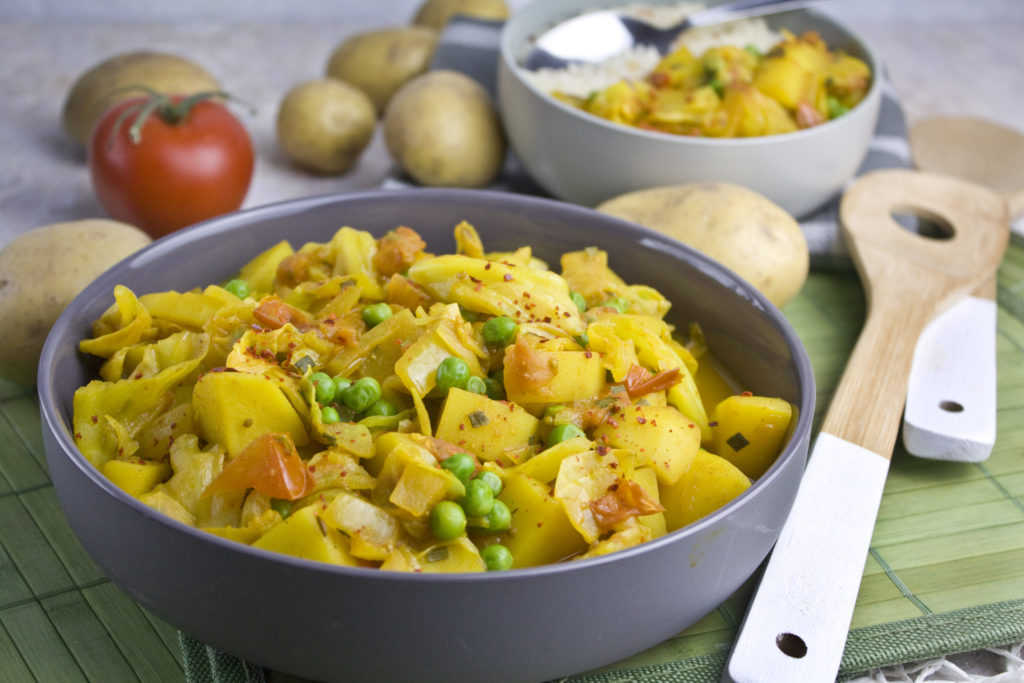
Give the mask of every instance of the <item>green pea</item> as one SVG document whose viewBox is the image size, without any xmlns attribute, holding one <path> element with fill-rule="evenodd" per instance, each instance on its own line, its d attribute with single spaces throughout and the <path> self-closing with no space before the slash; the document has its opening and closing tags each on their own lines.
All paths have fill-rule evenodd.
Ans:
<svg viewBox="0 0 1024 683">
<path fill-rule="evenodd" d="M 628 311 L 630 307 L 630 301 L 621 297 L 616 297 L 605 302 L 604 305 L 613 308 L 620 313 L 624 313 Z"/>
<path fill-rule="evenodd" d="M 461 481 L 465 483 L 469 481 L 476 467 L 476 463 L 473 457 L 467 453 L 456 453 L 446 458 L 440 462 L 441 467 L 447 470 L 453 474 Z"/>
<path fill-rule="evenodd" d="M 826 100 L 827 109 L 830 119 L 838 118 L 850 110 L 847 107 L 840 103 L 838 99 L 833 96 L 829 96 Z"/>
<path fill-rule="evenodd" d="M 490 486 L 484 481 L 478 478 L 474 478 L 466 482 L 465 489 L 466 491 L 464 496 L 461 500 L 461 504 L 467 516 L 476 517 L 481 517 L 486 515 L 492 510 L 494 503 L 494 494 Z"/>
<path fill-rule="evenodd" d="M 377 302 L 379 303 L 370 304 L 364 307 L 361 314 L 364 322 L 370 327 L 374 327 L 392 316 L 393 312 L 389 305 L 385 302 Z"/>
<path fill-rule="evenodd" d="M 461 506 L 457 502 L 444 500 L 438 503 L 430 510 L 430 524 L 432 532 L 437 539 L 444 541 L 452 540 L 458 537 L 464 532 L 466 525 L 466 514 Z"/>
<path fill-rule="evenodd" d="M 382 392 L 380 384 L 372 377 L 361 377 L 354 383 L 342 390 L 340 397 L 341 402 L 348 408 L 357 413 L 363 412 L 381 398 Z"/>
<path fill-rule="evenodd" d="M 271 508 L 279 513 L 282 518 L 286 518 L 290 515 L 291 509 L 291 501 L 276 498 L 271 500 L 270 504 Z"/>
<path fill-rule="evenodd" d="M 503 486 L 501 478 L 494 472 L 489 470 L 484 470 L 476 477 L 479 479 L 485 481 L 491 489 L 494 496 L 500 495 Z"/>
<path fill-rule="evenodd" d="M 335 385 L 336 393 L 336 398 L 340 396 L 341 391 L 348 387 L 352 384 L 352 381 L 347 378 L 341 376 L 333 377 L 333 381 Z"/>
<path fill-rule="evenodd" d="M 512 553 L 506 546 L 496 543 L 487 546 L 481 550 L 480 554 L 488 571 L 494 571 L 507 570 L 512 568 L 514 560 Z"/>
<path fill-rule="evenodd" d="M 376 416 L 393 416 L 398 414 L 398 411 L 394 404 L 385 399 L 379 399 L 368 407 L 362 414 L 363 417 Z"/>
<path fill-rule="evenodd" d="M 512 518 L 511 511 L 505 503 L 499 500 L 495 500 L 494 505 L 490 513 L 485 516 L 487 530 L 493 532 L 500 532 L 508 530 L 512 524 Z"/>
<path fill-rule="evenodd" d="M 455 356 L 447 356 L 438 366 L 435 376 L 437 389 L 441 394 L 446 395 L 451 388 L 455 387 L 460 388 L 464 388 L 471 374 L 469 366 L 463 359 Z"/>
<path fill-rule="evenodd" d="M 323 372 L 315 372 L 310 375 L 308 379 L 315 389 L 315 400 L 322 405 L 328 405 L 334 402 L 337 390 L 336 383 L 330 376 Z"/>
<path fill-rule="evenodd" d="M 329 405 L 323 407 L 321 410 L 321 421 L 325 424 L 334 424 L 341 421 L 340 415 L 334 406 Z"/>
<path fill-rule="evenodd" d="M 487 386 L 486 382 L 483 378 L 476 376 L 470 376 L 465 385 L 465 390 L 474 393 L 484 395 L 487 393 Z"/>
<path fill-rule="evenodd" d="M 504 347 L 513 341 L 518 331 L 518 324 L 511 318 L 507 316 L 498 316 L 490 319 L 482 326 L 482 335 L 485 342 L 488 346 L 497 347 Z"/>
<path fill-rule="evenodd" d="M 246 281 L 241 279 L 236 278 L 228 281 L 223 288 L 240 299 L 244 299 L 249 295 L 250 291 L 249 287 Z"/>
<path fill-rule="evenodd" d="M 570 423 L 564 423 L 555 426 L 551 431 L 547 440 L 547 446 L 549 447 L 567 440 L 586 435 L 581 429 L 574 424 Z"/>
<path fill-rule="evenodd" d="M 570 297 L 573 302 L 581 313 L 587 311 L 587 306 L 586 301 L 583 295 L 580 292 L 574 291 L 570 293 Z"/>
</svg>

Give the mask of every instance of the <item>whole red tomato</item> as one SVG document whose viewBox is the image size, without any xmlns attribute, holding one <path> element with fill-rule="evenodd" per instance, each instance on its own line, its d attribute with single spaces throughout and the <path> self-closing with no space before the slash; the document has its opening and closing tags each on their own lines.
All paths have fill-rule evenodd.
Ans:
<svg viewBox="0 0 1024 683">
<path fill-rule="evenodd" d="M 249 188 L 254 166 L 254 153 L 250 138 L 245 128 L 226 106 L 205 96 L 187 97 L 155 95 L 127 100 L 110 107 L 94 127 L 88 147 L 88 164 L 97 197 L 111 217 L 134 225 L 157 237 L 205 219 L 239 209 Z"/>
</svg>

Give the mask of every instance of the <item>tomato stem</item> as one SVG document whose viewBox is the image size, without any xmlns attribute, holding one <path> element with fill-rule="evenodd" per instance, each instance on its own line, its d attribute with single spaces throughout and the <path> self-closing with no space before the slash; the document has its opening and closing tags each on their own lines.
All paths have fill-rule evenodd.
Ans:
<svg viewBox="0 0 1024 683">
<path fill-rule="evenodd" d="M 110 145 L 112 145 L 118 132 L 127 119 L 134 116 L 128 131 L 129 138 L 133 144 L 139 144 L 142 137 L 142 129 L 149 118 L 154 112 L 165 122 L 170 125 L 177 125 L 183 122 L 197 103 L 215 98 L 237 103 L 246 107 L 252 115 L 256 113 L 255 107 L 223 91 L 202 91 L 177 100 L 145 86 L 130 86 L 124 89 L 139 89 L 147 92 L 147 98 L 123 110 L 111 130 Z"/>
</svg>

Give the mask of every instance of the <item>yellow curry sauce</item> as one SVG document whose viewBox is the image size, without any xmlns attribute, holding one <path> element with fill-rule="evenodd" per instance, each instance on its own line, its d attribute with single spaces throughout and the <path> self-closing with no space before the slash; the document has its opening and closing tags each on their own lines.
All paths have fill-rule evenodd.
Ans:
<svg viewBox="0 0 1024 683">
<path fill-rule="evenodd" d="M 87 459 L 123 490 L 179 522 L 256 547 L 323 562 L 404 571 L 477 571 L 531 566 L 606 553 L 658 537 L 705 515 L 737 496 L 774 461 L 784 442 L 793 409 L 785 400 L 738 393 L 715 367 L 696 325 L 684 344 L 664 317 L 671 304 L 652 287 L 626 284 L 608 266 L 607 253 L 593 248 L 563 254 L 558 274 L 524 247 L 509 253 L 485 253 L 475 229 L 465 222 L 455 227 L 456 254 L 431 255 L 419 235 L 404 225 L 376 240 L 370 233 L 344 226 L 327 242 L 293 247 L 284 240 L 254 258 L 223 286 L 137 295 L 122 285 L 80 349 L 104 360 L 97 379 L 75 391 L 74 439 Z"/>
</svg>

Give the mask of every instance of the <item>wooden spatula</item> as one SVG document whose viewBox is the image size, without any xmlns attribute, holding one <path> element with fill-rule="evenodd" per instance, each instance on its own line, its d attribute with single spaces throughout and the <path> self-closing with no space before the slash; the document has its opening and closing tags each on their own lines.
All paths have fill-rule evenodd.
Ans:
<svg viewBox="0 0 1024 683">
<path fill-rule="evenodd" d="M 944 176 L 905 170 L 884 170 L 860 177 L 845 193 L 839 210 L 845 237 L 867 295 L 867 319 L 825 417 L 794 504 L 740 630 L 723 679 L 737 682 L 834 681 L 838 670 L 901 417 L 917 338 L 937 314 L 993 275 L 1008 243 L 1005 202 L 999 195 L 977 185 Z M 946 239 L 929 238 L 903 229 L 891 215 L 908 212 L 928 216 L 952 231 Z"/>
</svg>

